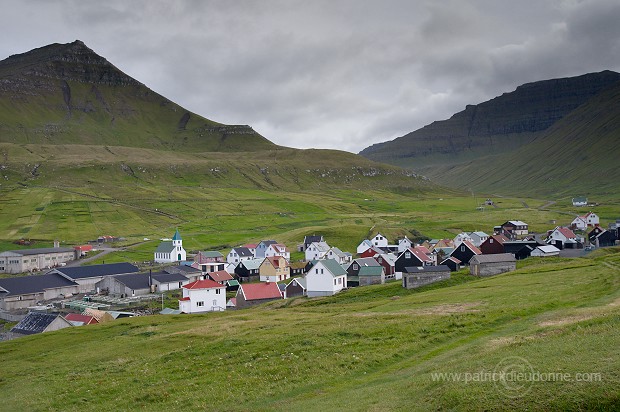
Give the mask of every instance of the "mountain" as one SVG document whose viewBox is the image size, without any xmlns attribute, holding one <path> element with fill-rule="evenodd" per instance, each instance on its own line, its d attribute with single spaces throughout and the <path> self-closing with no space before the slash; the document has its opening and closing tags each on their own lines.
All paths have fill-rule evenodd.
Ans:
<svg viewBox="0 0 620 412">
<path fill-rule="evenodd" d="M 273 149 L 277 146 L 258 134 L 249 126 L 219 124 L 189 111 L 151 90 L 141 83 L 127 75 L 78 40 L 68 44 L 53 44 L 21 54 L 11 56 L 0 62 L 0 142 L 27 144 L 72 144 L 105 145 L 169 149 L 180 151 L 224 151 Z"/>
<path fill-rule="evenodd" d="M 574 175 L 582 159 L 572 153 L 574 142 L 567 148 L 568 136 L 587 146 L 590 159 L 607 158 L 608 150 L 616 144 L 617 138 L 614 129 L 610 129 L 619 109 L 613 93 L 620 80 L 620 74 L 608 71 L 575 77 L 540 81 L 519 86 L 514 92 L 504 94 L 481 104 L 467 106 L 465 110 L 456 114 L 447 120 L 436 122 L 389 142 L 376 144 L 363 150 L 360 154 L 370 159 L 413 168 L 441 183 L 458 187 L 501 188 L 504 184 L 496 174 L 498 167 L 513 176 L 519 176 L 530 171 L 537 171 L 540 179 L 547 179 L 545 172 L 549 157 L 540 158 L 542 141 L 551 159 L 562 159 L 555 172 Z M 612 122 L 597 129 L 591 124 L 603 115 Z M 484 157 L 494 155 L 498 158 L 493 164 Z M 593 100 L 610 91 L 605 99 Z M 532 177 L 528 184 L 540 182 Z M 588 118 L 590 123 L 582 123 Z"/>
</svg>

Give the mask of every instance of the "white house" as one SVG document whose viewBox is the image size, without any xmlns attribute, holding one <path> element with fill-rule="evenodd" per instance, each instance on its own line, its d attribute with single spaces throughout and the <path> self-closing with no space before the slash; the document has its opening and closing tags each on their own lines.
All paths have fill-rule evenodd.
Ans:
<svg viewBox="0 0 620 412">
<path fill-rule="evenodd" d="M 387 238 L 380 233 L 378 233 L 375 237 L 371 239 L 372 244 L 376 247 L 383 248 L 388 247 L 388 242 Z"/>
<path fill-rule="evenodd" d="M 181 261 L 186 261 L 186 252 L 182 245 L 182 239 L 178 230 L 177 229 L 171 241 L 162 241 L 155 251 L 154 256 L 154 261 L 157 263 L 169 263 Z"/>
<path fill-rule="evenodd" d="M 339 292 L 343 289 L 347 287 L 347 273 L 341 265 L 334 260 L 328 259 L 318 261 L 310 271 L 306 275 L 307 297 L 328 296 L 333 295 Z"/>
<path fill-rule="evenodd" d="M 578 216 L 572 221 L 571 225 L 579 230 L 585 230 L 588 226 L 590 227 L 599 226 L 600 222 L 599 216 L 592 212 L 590 212 L 582 216 Z"/>
<path fill-rule="evenodd" d="M 265 257 L 272 257 L 277 256 L 285 258 L 286 260 L 290 260 L 290 252 L 288 248 L 284 245 L 275 243 L 277 244 L 270 244 L 265 251 Z"/>
<path fill-rule="evenodd" d="M 358 255 L 363 253 L 369 249 L 373 247 L 373 245 L 371 241 L 367 239 L 364 239 L 358 246 L 356 251 Z"/>
<path fill-rule="evenodd" d="M 329 251 L 330 247 L 327 243 L 323 241 L 324 242 L 314 242 L 309 245 L 305 252 L 305 260 L 308 261 L 323 259 L 324 255 Z"/>
<path fill-rule="evenodd" d="M 584 230 L 588 227 L 586 220 L 584 216 L 578 216 L 571 222 L 571 226 L 578 230 Z"/>
<path fill-rule="evenodd" d="M 586 221 L 586 224 L 591 227 L 599 225 L 600 223 L 599 216 L 592 212 L 590 212 L 584 216 Z"/>
<path fill-rule="evenodd" d="M 237 264 L 242 261 L 245 261 L 255 259 L 254 255 L 251 250 L 245 247 L 238 247 L 231 249 L 227 256 L 227 263 L 232 264 Z"/>
<path fill-rule="evenodd" d="M 323 257 L 323 259 L 331 259 L 336 260 L 339 264 L 343 265 L 351 262 L 352 258 L 351 254 L 350 253 L 342 252 L 339 248 L 335 247 L 333 247 L 329 249 L 329 250 Z"/>
<path fill-rule="evenodd" d="M 184 313 L 197 313 L 215 311 L 224 311 L 226 307 L 226 286 L 209 279 L 192 282 L 192 283 L 182 286 L 183 296 L 179 301 L 179 310 Z"/>
<path fill-rule="evenodd" d="M 399 240 L 398 245 L 398 253 L 401 253 L 413 246 L 413 243 L 405 236 L 404 238 Z"/>
<path fill-rule="evenodd" d="M 552 244 L 558 241 L 562 242 L 562 244 L 576 244 L 579 240 L 577 236 L 573 231 L 568 228 L 558 226 L 552 231 L 546 239 L 547 243 Z"/>
<path fill-rule="evenodd" d="M 585 197 L 574 197 L 576 198 L 572 198 L 572 202 L 573 206 L 581 207 L 583 206 L 587 206 L 588 202 L 588 199 Z"/>
<path fill-rule="evenodd" d="M 536 257 L 542 257 L 559 256 L 560 250 L 554 246 L 550 245 L 545 245 L 547 246 L 539 246 L 534 249 L 531 253 L 531 256 Z"/>
<path fill-rule="evenodd" d="M 484 232 L 480 231 L 474 231 L 476 232 L 471 232 L 469 235 L 473 244 L 477 247 L 478 247 L 488 239 L 489 235 Z"/>
<path fill-rule="evenodd" d="M 453 239 L 454 247 L 455 248 L 457 248 L 462 242 L 467 241 L 471 242 L 473 245 L 473 240 L 470 235 L 470 234 L 463 232 L 456 235 L 457 236 Z"/>
</svg>

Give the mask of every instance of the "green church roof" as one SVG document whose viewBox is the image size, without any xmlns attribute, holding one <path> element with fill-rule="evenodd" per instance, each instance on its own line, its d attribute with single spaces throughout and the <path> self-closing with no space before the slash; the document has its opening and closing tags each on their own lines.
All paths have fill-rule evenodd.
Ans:
<svg viewBox="0 0 620 412">
<path fill-rule="evenodd" d="M 182 240 L 181 236 L 178 230 L 179 229 L 177 229 L 172 239 L 173 240 Z"/>
</svg>

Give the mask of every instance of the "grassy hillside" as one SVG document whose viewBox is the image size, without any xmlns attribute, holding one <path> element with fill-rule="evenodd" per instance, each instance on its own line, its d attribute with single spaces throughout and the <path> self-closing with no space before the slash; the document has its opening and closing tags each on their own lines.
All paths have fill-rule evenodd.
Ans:
<svg viewBox="0 0 620 412">
<path fill-rule="evenodd" d="M 458 274 L 450 282 L 416 291 L 403 290 L 397 283 L 350 290 L 332 298 L 304 299 L 274 303 L 259 309 L 203 315 L 136 318 L 116 321 L 108 324 L 66 330 L 0 343 L 0 382 L 4 408 L 11 410 L 82 410 L 97 405 L 96 409 L 320 410 L 617 410 L 620 406 L 620 362 L 616 352 L 620 341 L 620 255 L 617 250 L 589 258 L 573 260 L 530 260 L 519 271 L 487 279 L 474 279 Z M 517 382 L 499 378 L 501 371 L 563 375 L 561 380 L 540 382 L 534 374 Z"/>
<path fill-rule="evenodd" d="M 584 194 L 595 196 L 617 196 L 620 178 L 620 164 L 617 157 L 620 152 L 620 113 L 617 109 L 620 101 L 620 84 L 591 99 L 550 128 L 543 135 L 532 142 L 512 152 L 510 156 L 489 156 L 454 166 L 437 166 L 430 168 L 423 168 L 423 172 L 432 177 L 435 181 L 455 187 L 466 187 L 478 190 L 495 191 L 502 193 L 520 193 L 540 196 L 550 192 L 559 195 L 573 196 Z"/>
</svg>

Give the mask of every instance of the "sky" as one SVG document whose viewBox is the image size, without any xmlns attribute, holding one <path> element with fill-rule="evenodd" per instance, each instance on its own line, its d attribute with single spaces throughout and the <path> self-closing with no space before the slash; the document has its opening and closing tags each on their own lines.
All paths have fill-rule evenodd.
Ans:
<svg viewBox="0 0 620 412">
<path fill-rule="evenodd" d="M 0 59 L 52 43 L 69 43 L 78 39 L 127 74 L 189 110 L 219 123 L 250 125 L 263 136 L 280 145 L 299 148 L 341 149 L 355 153 L 372 144 L 393 139 L 438 120 L 443 120 L 464 109 L 467 104 L 481 103 L 525 83 L 607 70 L 620 71 L 620 2 L 616 0 L 259 0 L 0 0 Z"/>
</svg>

